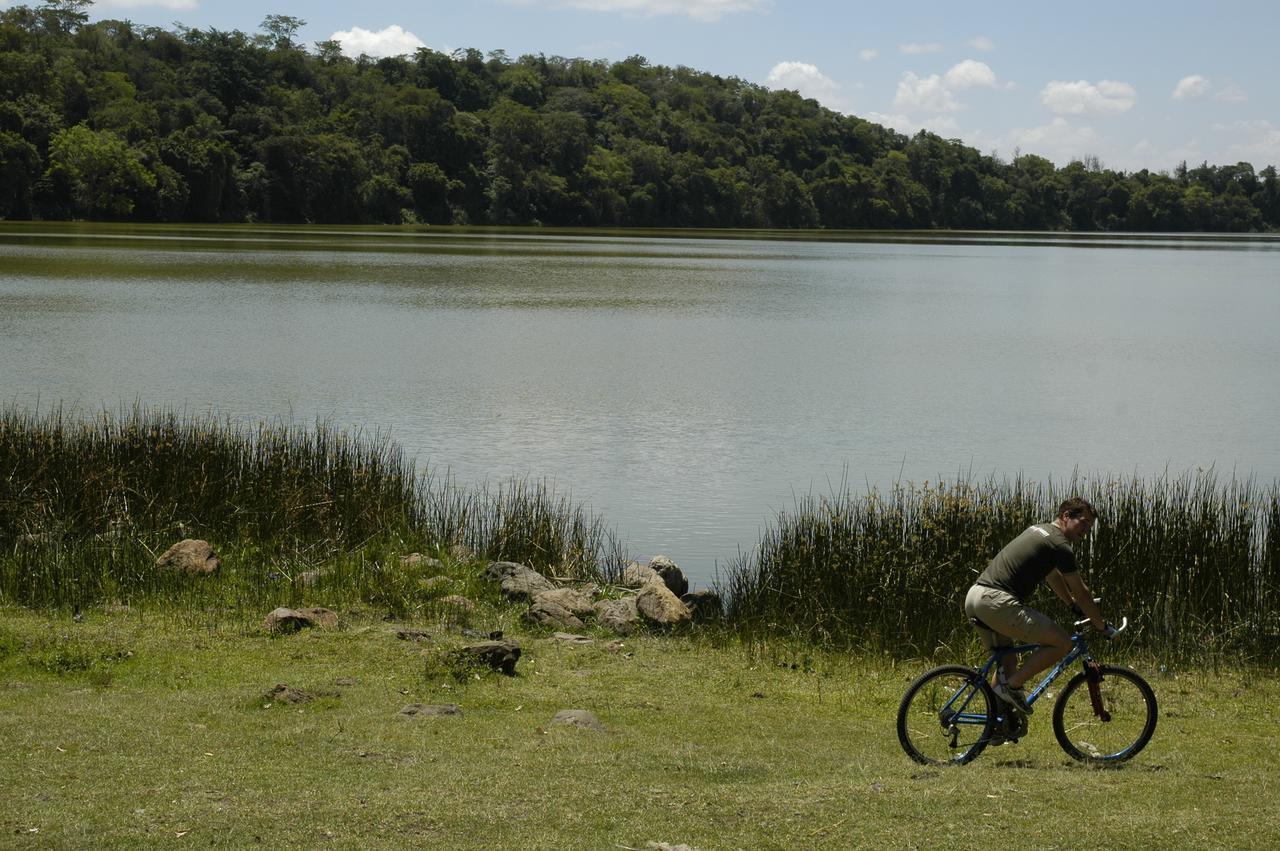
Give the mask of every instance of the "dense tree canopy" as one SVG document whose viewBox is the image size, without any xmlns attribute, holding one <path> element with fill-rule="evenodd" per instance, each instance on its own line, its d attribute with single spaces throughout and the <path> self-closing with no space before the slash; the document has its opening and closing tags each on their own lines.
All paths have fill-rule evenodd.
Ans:
<svg viewBox="0 0 1280 851">
<path fill-rule="evenodd" d="M 705 227 L 1051 229 L 1169 231 L 1254 231 L 1280 228 L 1280 185 L 1274 165 L 1182 166 L 1172 174 L 1114 172 L 1089 159 L 1060 168 L 1032 153 L 1003 160 L 926 132 L 909 137 L 853 116 L 842 116 L 796 94 L 680 67 L 653 66 L 639 56 L 618 63 L 461 50 L 448 55 L 423 48 L 411 57 L 348 59 L 335 42 L 319 42 L 312 51 L 294 41 L 303 20 L 268 14 L 260 32 L 143 28 L 116 19 L 88 24 L 89 0 L 53 0 L 0 11 L 0 218 L 76 218 L 190 222 L 225 221 L 525 224 Z"/>
</svg>

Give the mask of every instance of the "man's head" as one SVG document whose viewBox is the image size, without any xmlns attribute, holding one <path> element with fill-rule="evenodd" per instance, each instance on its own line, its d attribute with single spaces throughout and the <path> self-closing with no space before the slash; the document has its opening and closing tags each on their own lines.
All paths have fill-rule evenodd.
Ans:
<svg viewBox="0 0 1280 851">
<path fill-rule="evenodd" d="M 1063 501 L 1059 507 L 1055 523 L 1069 540 L 1074 541 L 1080 540 L 1089 534 L 1097 517 L 1096 509 L 1085 499 L 1078 497 L 1072 497 Z"/>
</svg>

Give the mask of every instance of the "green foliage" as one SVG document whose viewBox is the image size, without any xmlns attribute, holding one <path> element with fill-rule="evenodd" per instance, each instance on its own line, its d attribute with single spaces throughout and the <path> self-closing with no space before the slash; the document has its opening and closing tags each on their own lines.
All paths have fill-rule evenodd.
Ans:
<svg viewBox="0 0 1280 851">
<path fill-rule="evenodd" d="M 128 215 L 133 211 L 138 195 L 143 191 L 156 187 L 157 175 L 143 166 L 141 153 L 127 144 L 121 137 L 110 131 L 97 132 L 82 123 L 56 133 L 49 145 L 49 167 L 44 178 L 55 187 L 55 193 L 67 201 L 72 215 L 87 218 L 114 218 Z"/>
<path fill-rule="evenodd" d="M 170 32 L 115 20 L 88 23 L 88 0 L 52 0 L 37 7 L 11 6 L 0 14 L 0 218 L 80 217 L 175 221 L 378 222 L 704 227 L 1053 229 L 1100 230 L 1256 231 L 1280 228 L 1280 194 L 1274 164 L 1257 171 L 1249 164 L 1182 166 L 1173 174 L 1116 173 L 1090 158 L 1057 169 L 1041 156 L 1017 155 L 1009 162 L 924 131 L 909 137 L 853 116 L 841 116 L 791 91 L 772 91 L 740 79 L 651 64 L 638 55 L 617 63 L 461 49 L 449 55 L 423 48 L 410 57 L 349 59 L 334 41 L 319 42 L 312 53 L 294 40 L 304 21 L 288 15 L 265 15 L 259 34 L 178 28 Z M 386 151 L 405 151 L 388 163 Z"/>
<path fill-rule="evenodd" d="M 199 607 L 251 608 L 296 598 L 304 588 L 300 575 L 316 570 L 335 600 L 370 601 L 395 614 L 419 611 L 439 595 L 422 587 L 422 572 L 401 568 L 400 556 L 410 551 L 441 553 L 460 547 L 482 559 L 519 561 L 555 575 L 600 581 L 626 561 L 603 522 L 545 485 L 518 481 L 496 488 L 461 489 L 449 481 L 418 475 L 400 447 L 383 438 L 336 430 L 321 423 L 311 430 L 268 424 L 245 428 L 211 418 L 184 419 L 170 413 L 132 412 L 85 421 L 56 412 L 40 417 L 12 410 L 0 411 L 0 598 L 33 607 L 86 607 L 99 601 L 153 598 Z M 217 576 L 199 584 L 155 570 L 155 556 L 185 536 L 213 541 L 224 563 Z"/>
</svg>

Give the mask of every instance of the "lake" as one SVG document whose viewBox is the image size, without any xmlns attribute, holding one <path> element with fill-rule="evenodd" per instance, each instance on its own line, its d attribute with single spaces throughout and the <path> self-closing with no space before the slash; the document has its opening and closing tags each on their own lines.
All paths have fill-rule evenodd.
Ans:
<svg viewBox="0 0 1280 851">
<path fill-rule="evenodd" d="M 297 227 L 169 227 L 0 223 L 0 404 L 93 412 L 133 405 L 311 425 L 317 418 L 392 436 L 423 466 L 465 482 L 546 479 L 605 517 L 637 558 L 667 553 L 701 586 L 799 495 L 953 478 L 1157 475 L 1213 467 L 1223 476 L 1280 479 L 1280 239 L 1273 237 L 1175 237 L 1019 234 L 778 234 L 498 231 Z"/>
</svg>

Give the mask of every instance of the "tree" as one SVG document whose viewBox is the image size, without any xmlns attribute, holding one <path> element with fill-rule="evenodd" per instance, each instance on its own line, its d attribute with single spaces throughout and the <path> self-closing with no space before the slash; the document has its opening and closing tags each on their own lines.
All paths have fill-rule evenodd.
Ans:
<svg viewBox="0 0 1280 851">
<path fill-rule="evenodd" d="M 306 25 L 306 21 L 296 17 L 287 15 L 271 14 L 265 17 L 261 25 L 263 30 L 271 37 L 273 45 L 278 49 L 289 49 L 295 46 L 293 39 L 297 32 Z"/>
<path fill-rule="evenodd" d="M 6 130 L 0 130 L 0 219 L 11 218 L 26 219 L 31 217 L 32 190 L 40 174 L 40 157 L 36 148 L 16 133 Z"/>
<path fill-rule="evenodd" d="M 90 218 L 100 217 L 111 218 L 128 215 L 134 208 L 136 195 L 141 191 L 155 188 L 156 177 L 143 166 L 140 153 L 111 131 L 96 132 L 83 124 L 60 131 L 51 141 L 47 177 L 54 185 L 65 188 L 73 215 Z"/>
<path fill-rule="evenodd" d="M 58 34 L 67 34 L 74 33 L 88 21 L 88 8 L 93 5 L 93 0 L 48 0 L 39 7 L 37 12 L 48 31 Z"/>
</svg>

